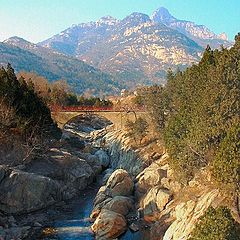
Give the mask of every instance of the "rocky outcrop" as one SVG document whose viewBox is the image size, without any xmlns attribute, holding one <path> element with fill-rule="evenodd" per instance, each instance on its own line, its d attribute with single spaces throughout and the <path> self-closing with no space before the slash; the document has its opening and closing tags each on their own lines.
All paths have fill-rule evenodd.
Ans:
<svg viewBox="0 0 240 240">
<path fill-rule="evenodd" d="M 171 198 L 171 194 L 169 190 L 165 189 L 161 189 L 161 187 L 157 186 L 150 189 L 150 190 L 144 198 L 142 204 L 144 215 L 144 220 L 148 222 L 153 222 L 157 220 L 158 220 L 159 214 L 160 212 L 164 210 L 165 207 L 170 200 Z"/>
<path fill-rule="evenodd" d="M 215 189 L 210 191 L 202 193 L 200 197 L 196 200 L 190 200 L 186 202 L 183 202 L 175 207 L 175 211 L 174 211 L 170 214 L 174 214 L 175 220 L 170 226 L 167 230 L 164 235 L 163 240 L 180 240 L 178 239 L 186 240 L 190 237 L 191 233 L 195 226 L 201 216 L 203 216 L 206 211 L 213 202 L 218 196 L 219 192 L 217 189 Z"/>
<path fill-rule="evenodd" d="M 44 208 L 59 201 L 69 199 L 75 196 L 79 191 L 84 189 L 93 182 L 95 176 L 103 170 L 98 156 L 89 153 L 81 154 L 84 159 L 78 156 L 77 152 L 73 152 L 60 148 L 52 148 L 47 154 L 44 159 L 37 159 L 22 166 L 22 170 L 0 166 L 0 210 L 7 213 L 14 213 L 29 212 Z M 101 152 L 102 156 L 106 157 L 102 150 Z"/>
<path fill-rule="evenodd" d="M 118 169 L 112 173 L 106 184 L 100 188 L 95 199 L 94 204 L 94 208 L 90 217 L 96 219 L 92 227 L 97 239 L 113 239 L 117 237 L 127 230 L 127 222 L 125 217 L 129 214 L 128 213 L 134 209 L 132 197 L 134 184 L 131 178 L 127 172 L 122 169 Z"/>
<path fill-rule="evenodd" d="M 0 193 L 1 191 L 0 199 L 0 210 L 6 213 L 13 213 L 28 212 L 40 209 L 50 205 L 62 199 L 61 186 L 58 182 L 46 177 L 39 175 L 31 173 L 24 172 L 19 170 L 12 170 L 8 169 L 8 171 L 11 171 L 9 175 L 5 176 L 2 180 L 0 184 Z"/>
<path fill-rule="evenodd" d="M 138 153 L 129 146 L 130 141 L 133 141 L 127 136 L 126 132 L 125 132 L 121 130 L 117 131 L 111 131 L 104 135 L 103 140 L 104 138 L 105 146 L 108 150 L 109 155 L 110 159 L 110 167 L 114 169 L 125 169 L 130 175 L 135 176 L 139 174 L 144 168 L 145 167 L 144 162 L 141 158 Z"/>
<path fill-rule="evenodd" d="M 149 189 L 155 186 L 160 186 L 163 188 L 169 189 L 173 192 L 177 192 L 181 189 L 181 185 L 176 181 L 175 181 L 173 176 L 174 174 L 167 163 L 169 157 L 167 153 L 165 153 L 157 160 L 153 162 L 150 166 L 145 168 L 136 178 L 137 182 L 136 187 L 138 197 L 142 197 Z"/>
<path fill-rule="evenodd" d="M 162 179 L 167 177 L 167 171 L 166 167 L 164 167 L 163 168 L 162 163 L 168 156 L 164 155 L 165 156 L 161 157 L 159 161 L 157 161 L 153 162 L 150 166 L 144 169 L 136 178 L 137 182 L 136 186 L 137 194 L 139 198 L 146 193 L 149 189 L 155 186 L 161 186 L 161 181 Z"/>
</svg>

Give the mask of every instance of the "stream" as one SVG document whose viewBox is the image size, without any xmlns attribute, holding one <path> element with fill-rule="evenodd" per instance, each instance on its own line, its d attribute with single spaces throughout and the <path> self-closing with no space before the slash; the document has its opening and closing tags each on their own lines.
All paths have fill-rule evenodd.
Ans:
<svg viewBox="0 0 240 240">
<path fill-rule="evenodd" d="M 77 198 L 71 200 L 67 202 L 67 210 L 63 210 L 57 218 L 53 221 L 52 225 L 42 231 L 46 233 L 41 238 L 41 240 L 95 240 L 94 236 L 90 228 L 92 224 L 90 221 L 89 217 L 93 208 L 94 199 L 97 193 L 100 186 L 102 176 L 100 175 L 95 183 L 91 184 L 87 189 L 82 191 L 82 195 Z M 141 236 L 141 231 L 135 232 L 135 233 L 130 230 L 128 230 L 125 234 L 118 238 L 120 240 L 138 240 L 142 239 Z M 49 228 L 52 231 L 47 234 Z"/>
</svg>

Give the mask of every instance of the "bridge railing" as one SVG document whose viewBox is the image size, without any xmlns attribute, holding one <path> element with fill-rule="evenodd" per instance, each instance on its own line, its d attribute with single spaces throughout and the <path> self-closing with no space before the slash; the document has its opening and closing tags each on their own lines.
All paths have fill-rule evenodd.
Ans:
<svg viewBox="0 0 240 240">
<path fill-rule="evenodd" d="M 103 111 L 105 112 L 107 111 L 112 112 L 114 111 L 125 112 L 127 111 L 126 108 L 123 108 L 115 106 L 105 107 L 87 106 L 67 106 L 51 105 L 50 108 L 51 112 L 99 112 Z M 135 112 L 143 111 L 144 113 L 145 109 L 144 107 L 135 107 L 133 108 L 129 108 L 128 111 L 137 111 Z"/>
</svg>

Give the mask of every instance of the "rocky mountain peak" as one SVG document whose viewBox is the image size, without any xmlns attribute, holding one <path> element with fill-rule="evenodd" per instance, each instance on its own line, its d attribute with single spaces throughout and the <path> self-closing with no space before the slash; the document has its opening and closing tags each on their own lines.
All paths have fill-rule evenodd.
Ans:
<svg viewBox="0 0 240 240">
<path fill-rule="evenodd" d="M 5 43 L 11 44 L 18 43 L 30 43 L 24 39 L 17 36 L 12 36 L 14 37 L 11 37 L 3 41 Z"/>
<path fill-rule="evenodd" d="M 12 36 L 14 37 L 11 37 L 3 41 L 3 43 L 10 45 L 16 46 L 22 48 L 34 48 L 36 45 L 24 39 L 17 36 Z"/>
<path fill-rule="evenodd" d="M 170 22 L 176 19 L 177 18 L 175 18 L 169 13 L 168 9 L 164 8 L 165 7 L 161 7 L 159 8 L 152 14 L 151 19 L 155 22 L 161 22 L 165 23 L 166 22 Z"/>
<path fill-rule="evenodd" d="M 101 18 L 95 23 L 104 24 L 110 25 L 114 25 L 119 21 L 117 19 L 112 17 L 113 16 L 105 16 Z"/>
<path fill-rule="evenodd" d="M 220 34 L 219 35 L 218 37 L 223 40 L 228 41 L 228 37 L 226 33 L 224 32 Z"/>
<path fill-rule="evenodd" d="M 146 14 L 135 12 L 134 12 L 128 16 L 121 21 L 138 22 L 140 24 L 144 23 L 149 22 L 151 21 L 150 17 Z"/>
</svg>

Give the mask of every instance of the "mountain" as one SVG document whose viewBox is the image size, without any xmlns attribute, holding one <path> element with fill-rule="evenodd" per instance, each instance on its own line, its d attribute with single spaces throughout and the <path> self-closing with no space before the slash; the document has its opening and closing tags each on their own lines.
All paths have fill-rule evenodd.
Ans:
<svg viewBox="0 0 240 240">
<path fill-rule="evenodd" d="M 61 79 L 66 79 L 75 92 L 81 94 L 85 91 L 90 90 L 94 94 L 99 94 L 99 92 L 103 92 L 106 94 L 115 93 L 119 92 L 119 87 L 117 83 L 112 80 L 111 76 L 87 64 L 80 60 L 37 45 L 18 37 L 13 37 L 6 40 L 2 43 L 0 43 L 0 65 L 6 65 L 9 61 L 17 72 L 22 70 L 27 71 L 33 71 L 42 76 L 46 77 L 48 80 L 53 81 Z"/>
<path fill-rule="evenodd" d="M 38 44 L 59 52 L 73 56 L 86 62 L 114 76 L 117 81 L 130 87 L 134 87 L 139 84 L 150 84 L 163 82 L 168 69 L 185 68 L 193 63 L 198 62 L 203 51 L 207 44 L 218 47 L 222 44 L 230 44 L 224 39 L 224 35 L 218 36 L 202 25 L 197 25 L 191 22 L 178 20 L 169 13 L 167 9 L 163 8 L 159 8 L 150 18 L 147 14 L 137 13 L 133 13 L 122 20 L 116 19 L 110 16 L 104 17 L 95 22 L 83 23 L 75 25 L 48 39 Z"/>
<path fill-rule="evenodd" d="M 205 48 L 208 44 L 209 45 L 213 48 L 218 48 L 220 45 L 229 46 L 233 44 L 228 41 L 227 35 L 224 33 L 217 35 L 213 32 L 209 30 L 206 26 L 202 25 L 198 25 L 193 22 L 182 20 L 180 20 L 172 16 L 166 8 L 162 7 L 161 7 L 155 11 L 151 16 L 151 20 L 156 23 L 162 23 L 169 27 L 178 31 L 184 34 L 195 41 L 196 42 L 200 45 Z"/>
</svg>

